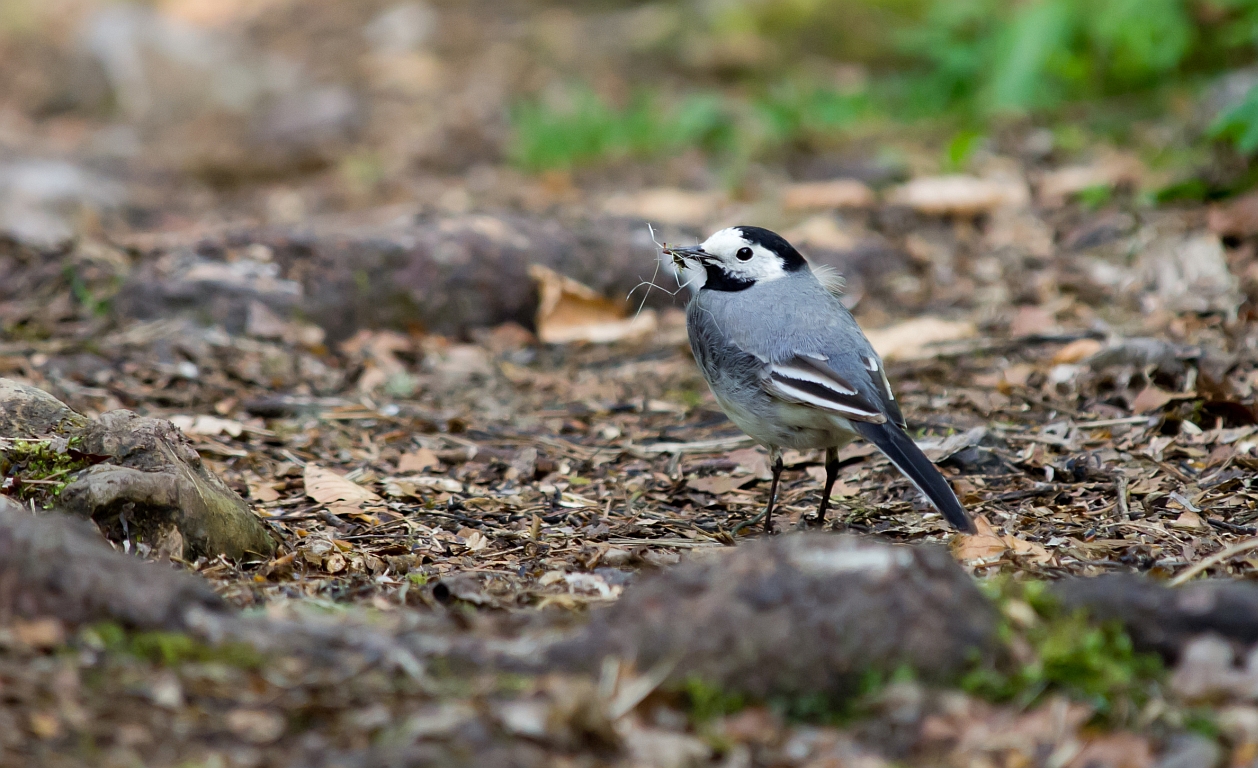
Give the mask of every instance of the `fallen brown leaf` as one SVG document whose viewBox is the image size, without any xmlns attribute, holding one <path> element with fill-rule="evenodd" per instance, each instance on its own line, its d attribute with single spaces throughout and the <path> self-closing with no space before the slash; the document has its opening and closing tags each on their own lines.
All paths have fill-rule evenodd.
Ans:
<svg viewBox="0 0 1258 768">
<path fill-rule="evenodd" d="M 786 187 L 783 196 L 783 207 L 790 210 L 855 208 L 867 208 L 875 204 L 875 196 L 872 189 L 864 183 L 854 179 L 836 179 L 829 181 L 796 183 Z"/>
<path fill-rule="evenodd" d="M 361 505 L 367 503 L 379 504 L 383 502 L 379 495 L 350 481 L 332 471 L 313 464 L 307 464 L 303 474 L 306 494 L 319 504 L 334 504 L 342 508 L 361 509 Z"/>
<path fill-rule="evenodd" d="M 712 476 L 691 478 L 687 480 L 687 487 L 703 492 L 718 495 L 730 492 L 747 482 L 747 478 L 741 478 L 726 476 Z"/>
<path fill-rule="evenodd" d="M 1023 207 L 1029 202 L 1030 194 L 1025 183 L 1019 180 L 984 179 L 962 175 L 917 178 L 893 190 L 888 197 L 889 202 L 910 207 L 922 213 L 933 215 L 950 215 L 971 216 L 989 212 L 1005 206 Z"/>
<path fill-rule="evenodd" d="M 1053 364 L 1071 364 L 1080 362 L 1098 352 L 1103 348 L 1103 343 L 1094 339 L 1087 338 L 1074 341 L 1059 349 L 1052 358 Z"/>
<path fill-rule="evenodd" d="M 979 515 L 974 518 L 976 533 L 972 534 L 962 534 L 957 537 L 952 547 L 954 556 L 961 560 L 974 560 L 987 559 L 1004 553 L 1008 548 L 1004 539 L 997 535 L 984 515 Z"/>
<path fill-rule="evenodd" d="M 1159 410 L 1168 404 L 1176 396 L 1172 393 L 1167 392 L 1151 385 L 1143 390 L 1132 403 L 1132 410 L 1136 413 L 1141 414 Z"/>
<path fill-rule="evenodd" d="M 402 454 L 399 460 L 397 469 L 399 473 L 420 473 L 433 468 L 439 467 L 440 461 L 435 452 L 427 448 L 422 448 Z"/>
<path fill-rule="evenodd" d="M 611 301 L 589 287 L 544 266 L 535 264 L 529 268 L 530 276 L 537 282 L 540 296 L 536 319 L 539 340 L 547 343 L 560 344 L 580 341 L 604 343 L 640 336 L 653 331 L 658 324 L 654 311 L 647 310 L 631 318 L 626 318 L 626 308 L 623 303 Z"/>
<path fill-rule="evenodd" d="M 950 341 L 955 341 L 977 337 L 978 331 L 975 323 L 964 321 L 951 321 L 936 317 L 925 316 L 913 319 L 888 327 L 867 332 L 867 337 L 878 354 L 886 361 L 899 360 L 927 359 L 933 356 L 929 345 Z"/>
</svg>

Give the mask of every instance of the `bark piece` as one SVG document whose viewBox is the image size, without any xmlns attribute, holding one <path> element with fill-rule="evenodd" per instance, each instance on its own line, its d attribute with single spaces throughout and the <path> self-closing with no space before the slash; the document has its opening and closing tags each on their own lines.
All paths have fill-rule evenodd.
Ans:
<svg viewBox="0 0 1258 768">
<path fill-rule="evenodd" d="M 91 423 L 88 418 L 77 413 L 51 395 L 37 388 L 9 379 L 0 378 L 0 436 L 30 438 L 54 435 L 62 436 L 83 430 Z"/>
<path fill-rule="evenodd" d="M 249 509 L 245 501 L 207 468 L 181 432 L 168 421 L 141 417 L 124 409 L 103 414 L 98 421 L 91 421 L 40 390 L 0 378 L 0 434 L 31 437 L 52 435 L 77 439 L 77 449 L 85 454 L 109 457 L 106 462 L 79 472 L 60 494 L 59 506 L 67 511 L 97 520 L 110 534 L 135 535 L 151 542 L 168 539 L 172 527 L 182 535 L 184 560 L 223 555 L 238 560 L 250 554 L 269 556 L 276 546 L 261 522 Z"/>
<path fill-rule="evenodd" d="M 53 616 L 72 626 L 109 619 L 135 628 L 183 629 L 190 608 L 222 609 L 223 603 L 203 579 L 126 556 L 113 550 L 89 523 L 63 515 L 32 515 L 28 509 L 0 495 L 0 624 L 14 617 L 27 618 Z"/>
<path fill-rule="evenodd" d="M 730 690 L 761 696 L 825 693 L 839 696 L 853 692 L 869 669 L 889 673 L 907 663 L 926 679 L 941 679 L 960 670 L 976 656 L 995 654 L 996 611 L 943 548 L 907 547 L 848 536 L 802 534 L 755 542 L 702 561 L 691 561 L 630 587 L 617 604 L 596 617 L 580 639 L 557 646 L 551 653 L 557 663 L 591 664 L 610 654 L 634 659 L 641 670 L 674 659 L 673 680 L 695 675 Z"/>
<path fill-rule="evenodd" d="M 340 342 L 363 328 L 415 328 L 456 336 L 471 329 L 513 322 L 531 328 L 538 308 L 538 292 L 527 271 L 535 263 L 592 288 L 599 295 L 619 300 L 637 287 L 633 302 L 653 309 L 680 305 L 682 299 L 640 285 L 654 275 L 658 286 L 671 283 L 666 271 L 656 269 L 658 253 L 644 220 L 606 217 L 560 222 L 548 217 L 475 215 L 424 218 L 391 224 L 348 225 L 342 221 L 314 222 L 300 230 L 275 228 L 236 231 L 220 236 L 148 249 L 126 279 L 111 307 L 123 318 L 152 319 L 183 315 L 220 324 L 231 333 L 245 333 L 250 306 L 262 305 L 283 319 L 297 316 L 326 330 L 328 342 Z M 851 250 L 815 249 L 809 254 L 814 263 L 835 267 L 850 283 L 869 293 L 884 285 L 886 276 L 904 267 L 903 258 L 889 246 L 877 240 L 857 242 Z M 247 252 L 250 245 L 264 246 L 265 262 L 245 257 L 229 263 L 225 254 Z M 683 239 L 690 242 L 711 233 L 686 227 Z"/>
</svg>

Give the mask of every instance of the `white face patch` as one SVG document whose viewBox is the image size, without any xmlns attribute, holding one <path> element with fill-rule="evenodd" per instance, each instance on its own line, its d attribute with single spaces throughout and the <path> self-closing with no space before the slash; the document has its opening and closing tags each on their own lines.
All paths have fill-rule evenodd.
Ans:
<svg viewBox="0 0 1258 768">
<path fill-rule="evenodd" d="M 718 260 L 722 269 L 736 279 L 759 283 L 772 281 L 786 276 L 787 272 L 782 260 L 779 256 L 763 246 L 751 242 L 744 238 L 737 227 L 718 231 L 707 239 L 702 245 L 703 250 L 710 256 Z M 739 258 L 740 252 L 746 255 L 745 248 L 750 250 L 751 258 Z"/>
</svg>

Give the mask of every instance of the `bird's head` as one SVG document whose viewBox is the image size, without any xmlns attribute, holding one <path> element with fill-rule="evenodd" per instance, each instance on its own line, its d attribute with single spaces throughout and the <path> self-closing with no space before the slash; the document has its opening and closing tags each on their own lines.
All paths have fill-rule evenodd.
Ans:
<svg viewBox="0 0 1258 768">
<path fill-rule="evenodd" d="M 700 245 L 687 248 L 670 248 L 666 253 L 671 256 L 683 282 L 695 292 L 701 289 L 732 291 L 744 290 L 758 283 L 773 281 L 808 268 L 805 258 L 781 236 L 769 230 L 751 226 L 736 226 L 718 231 Z"/>
</svg>

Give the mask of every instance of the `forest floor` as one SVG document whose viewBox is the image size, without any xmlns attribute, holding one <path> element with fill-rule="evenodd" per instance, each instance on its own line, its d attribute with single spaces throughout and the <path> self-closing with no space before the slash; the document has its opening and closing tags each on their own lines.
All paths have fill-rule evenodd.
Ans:
<svg viewBox="0 0 1258 768">
<path fill-rule="evenodd" d="M 175 563 L 206 578 L 230 604 L 257 616 L 399 627 L 417 612 L 455 621 L 456 632 L 510 637 L 521 627 L 577 625 L 648 572 L 729 550 L 763 532 L 738 526 L 764 507 L 768 460 L 720 412 L 689 355 L 681 312 L 661 308 L 653 331 L 613 344 L 543 344 L 517 323 L 469 330 L 463 338 L 367 327 L 335 345 L 300 321 L 260 313 L 237 335 L 178 316 L 142 322 L 95 312 L 62 274 L 53 274 L 39 294 L 6 303 L 11 327 L 42 328 L 40 337 L 0 342 L 0 373 L 47 390 L 89 416 L 121 407 L 174 421 L 212 469 L 242 495 L 280 543 L 275 557 L 234 563 L 222 558 Z M 890 233 L 877 212 L 862 214 L 868 228 L 912 255 L 905 270 L 863 284 L 855 309 L 880 350 L 911 428 L 979 523 L 978 535 L 957 536 L 877 451 L 860 443 L 845 448 L 829 529 L 905 543 L 944 545 L 978 579 L 1034 580 L 1117 572 L 1248 577 L 1258 566 L 1249 550 L 1210 559 L 1258 532 L 1251 476 L 1258 464 L 1253 392 L 1258 366 L 1246 292 L 1256 272 L 1249 237 L 1202 209 L 1132 212 L 1112 209 L 918 218 Z M 865 720 L 807 717 L 760 705 L 697 714 L 701 693 L 664 693 L 611 724 L 582 720 L 593 694 L 584 678 L 430 669 L 408 676 L 359 660 L 323 666 L 308 658 L 264 661 L 244 650 L 213 649 L 175 635 L 129 635 L 107 625 L 69 633 L 56 622 L 16 622 L 3 636 L 0 669 L 5 764 L 212 765 L 534 764 L 539 765 L 883 765 L 895 760 L 939 765 L 1155 765 L 1155 755 L 1220 755 L 1211 738 L 1178 736 L 1185 724 L 1146 706 L 1113 728 L 1098 728 L 1098 705 L 1051 694 L 1014 707 L 955 692 L 896 708 L 881 689 Z M 822 454 L 788 451 L 775 534 L 796 531 L 819 504 Z M 1243 759 L 1258 710 L 1230 703 L 1205 728 Z M 1029 229 L 1061 245 L 1042 255 L 1000 249 L 1001 227 Z M 869 738 L 895 717 L 907 717 L 915 735 L 885 742 Z M 126 535 L 114 545 L 148 559 L 172 557 Z M 40 260 L 17 249 L 9 263 L 35 270 Z M 229 250 L 226 262 L 258 257 L 258 247 Z M 9 492 L 22 490 L 21 467 L 10 470 Z M 655 254 L 642 251 L 644 277 Z"/>
</svg>

